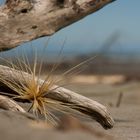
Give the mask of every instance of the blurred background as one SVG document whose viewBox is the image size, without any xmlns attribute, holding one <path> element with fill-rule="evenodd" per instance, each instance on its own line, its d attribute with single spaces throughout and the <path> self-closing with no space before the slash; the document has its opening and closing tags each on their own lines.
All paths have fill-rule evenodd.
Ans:
<svg viewBox="0 0 140 140">
<path fill-rule="evenodd" d="M 17 57 L 22 56 L 23 52 L 27 55 L 28 59 L 32 62 L 34 49 L 34 47 L 37 52 L 38 56 L 38 61 L 44 61 L 44 71 L 49 67 L 53 67 L 54 63 L 59 63 L 59 68 L 54 72 L 58 73 L 64 71 L 66 71 L 84 61 L 89 60 L 73 70 L 78 74 L 91 75 L 95 75 L 100 77 L 105 76 L 116 76 L 120 80 L 124 79 L 128 81 L 131 80 L 140 80 L 140 73 L 139 75 L 140 68 L 140 27 L 139 29 L 140 21 L 140 15 L 139 17 L 140 9 L 139 10 L 140 0 L 131 1 L 125 0 L 118 0 L 113 3 L 108 5 L 102 9 L 95 13 L 90 15 L 83 19 L 63 29 L 50 37 L 45 37 L 26 43 L 22 44 L 18 47 L 12 50 L 2 53 L 1 52 L 1 56 L 7 59 L 9 58 L 14 60 L 14 57 L 17 56 Z M 4 0 L 0 0 L 1 6 L 4 2 Z M 93 57 L 96 56 L 96 58 L 88 60 Z M 95 80 L 91 79 L 91 83 Z M 104 78 L 99 78 L 101 83 L 101 79 Z M 113 81 L 112 79 L 108 81 Z"/>
</svg>

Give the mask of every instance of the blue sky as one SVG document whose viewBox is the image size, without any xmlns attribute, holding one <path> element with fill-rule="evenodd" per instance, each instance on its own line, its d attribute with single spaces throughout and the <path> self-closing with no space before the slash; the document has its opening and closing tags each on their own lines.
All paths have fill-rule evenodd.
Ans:
<svg viewBox="0 0 140 140">
<path fill-rule="evenodd" d="M 107 38 L 108 38 L 114 33 L 119 32 L 120 36 L 118 40 L 114 43 L 113 48 L 115 50 L 121 52 L 135 52 L 140 54 L 140 7 L 139 9 L 140 4 L 140 0 L 117 0 L 117 1 L 109 5 L 108 5 L 99 11 L 95 13 L 90 15 L 83 19 L 63 29 L 52 36 L 50 41 L 48 51 L 53 52 L 60 49 L 58 49 L 66 38 L 65 51 L 73 53 L 77 52 L 86 52 L 93 51 L 99 48 L 100 48 Z M 43 38 L 33 42 L 33 44 L 40 47 L 40 46 L 44 46 L 44 42 L 48 39 L 47 38 Z M 29 48 L 30 44 L 31 43 L 27 43 L 23 45 L 21 45 L 25 48 Z"/>
</svg>

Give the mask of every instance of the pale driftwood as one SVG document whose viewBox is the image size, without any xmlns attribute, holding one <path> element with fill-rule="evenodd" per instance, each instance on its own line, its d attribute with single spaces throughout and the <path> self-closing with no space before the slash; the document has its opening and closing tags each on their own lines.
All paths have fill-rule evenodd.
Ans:
<svg viewBox="0 0 140 140">
<path fill-rule="evenodd" d="M 10 49 L 15 47 L 19 45 L 24 42 L 30 41 L 39 37 L 44 36 L 52 35 L 53 34 L 62 28 L 71 24 L 77 21 L 90 14 L 95 12 L 111 2 L 116 1 L 114 0 L 15 0 L 7 0 L 5 5 L 0 7 L 0 50 L 2 51 Z"/>
<path fill-rule="evenodd" d="M 25 110 L 14 101 L 7 97 L 0 95 L 0 108 L 6 110 L 14 111 L 18 111 L 23 113 L 27 112 Z"/>
<path fill-rule="evenodd" d="M 59 87 L 55 85 L 52 87 L 52 91 L 50 88 L 50 92 L 46 94 L 46 97 L 55 100 L 59 101 L 73 105 L 73 109 L 77 110 L 89 116 L 93 119 L 94 119 L 98 122 L 105 128 L 112 128 L 114 124 L 114 122 L 108 111 L 106 107 L 95 101 L 83 96 L 76 93 L 70 90 L 66 89 L 62 87 Z M 10 79 L 14 81 L 19 82 L 19 81 L 23 83 L 24 85 L 25 81 L 26 78 L 26 80 L 32 77 L 30 76 L 32 75 L 27 74 L 29 73 L 22 72 L 22 75 L 24 75 L 24 79 L 21 75 L 21 71 L 18 71 L 8 67 L 0 65 L 0 78 L 5 79 Z M 8 89 L 7 85 L 3 85 L 2 90 L 6 90 Z M 40 84 L 44 81 L 40 79 Z"/>
</svg>

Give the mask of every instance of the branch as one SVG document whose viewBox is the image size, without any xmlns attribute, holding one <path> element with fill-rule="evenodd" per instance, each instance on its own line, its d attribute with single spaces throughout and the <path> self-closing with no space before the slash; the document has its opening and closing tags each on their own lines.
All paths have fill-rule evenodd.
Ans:
<svg viewBox="0 0 140 140">
<path fill-rule="evenodd" d="M 73 109 L 77 110 L 89 116 L 93 119 L 94 119 L 101 124 L 104 128 L 109 129 L 107 128 L 112 128 L 114 124 L 114 122 L 108 111 L 105 106 L 104 106 L 97 102 L 88 98 L 78 94 L 70 90 L 54 85 L 54 86 L 50 88 L 54 89 L 49 91 L 53 91 L 46 94 L 46 98 L 49 98 L 55 100 L 60 101 L 64 103 L 68 103 L 70 105 L 71 103 L 72 107 L 74 105 Z M 31 77 L 29 74 L 21 71 L 18 71 L 14 69 L 4 66 L 0 65 L 0 75 L 1 79 L 9 79 L 16 82 L 17 84 L 19 81 L 22 82 L 24 85 L 26 80 L 28 81 Z M 8 88 L 7 85 L 3 85 L 4 86 L 0 89 L 4 90 L 5 89 L 6 91 L 6 93 Z M 40 79 L 39 82 L 40 85 L 42 85 L 43 80 Z M 0 85 L 2 86 L 2 84 Z"/>
<path fill-rule="evenodd" d="M 37 38 L 44 36 L 48 36 L 53 34 L 62 28 L 71 24 L 81 19 L 90 14 L 95 12 L 111 2 L 116 1 L 114 0 L 15 0 L 17 1 L 11 0 L 7 0 L 5 4 L 5 5 L 0 7 L 0 50 L 2 51 L 10 49 L 15 47 L 19 45 L 24 42 L 30 41 Z"/>
<path fill-rule="evenodd" d="M 24 113 L 26 112 L 24 109 L 15 102 L 9 98 L 4 96 L 0 95 L 0 108 L 6 110 L 14 111 L 18 111 Z"/>
</svg>

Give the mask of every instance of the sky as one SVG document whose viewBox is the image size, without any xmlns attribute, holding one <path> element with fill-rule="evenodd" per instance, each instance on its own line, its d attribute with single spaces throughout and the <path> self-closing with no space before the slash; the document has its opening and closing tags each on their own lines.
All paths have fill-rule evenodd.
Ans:
<svg viewBox="0 0 140 140">
<path fill-rule="evenodd" d="M 96 51 L 100 50 L 101 46 L 114 34 L 119 33 L 119 36 L 112 46 L 110 51 L 111 53 L 111 50 L 120 53 L 130 53 L 128 54 L 134 53 L 138 55 L 140 54 L 140 10 L 139 6 L 140 4 L 140 0 L 117 0 L 117 1 L 110 4 L 106 6 L 97 12 L 92 14 L 77 22 L 59 31 L 54 35 L 50 37 L 50 39 L 48 47 L 48 51 L 52 52 L 56 52 L 60 50 L 60 46 L 61 48 L 64 41 L 65 40 L 66 42 L 64 51 L 71 54 L 78 53 L 88 53 L 92 51 Z M 34 41 L 31 43 L 40 48 L 45 45 L 45 43 L 48 37 L 46 37 Z M 30 51 L 31 42 L 20 45 Z"/>
</svg>

